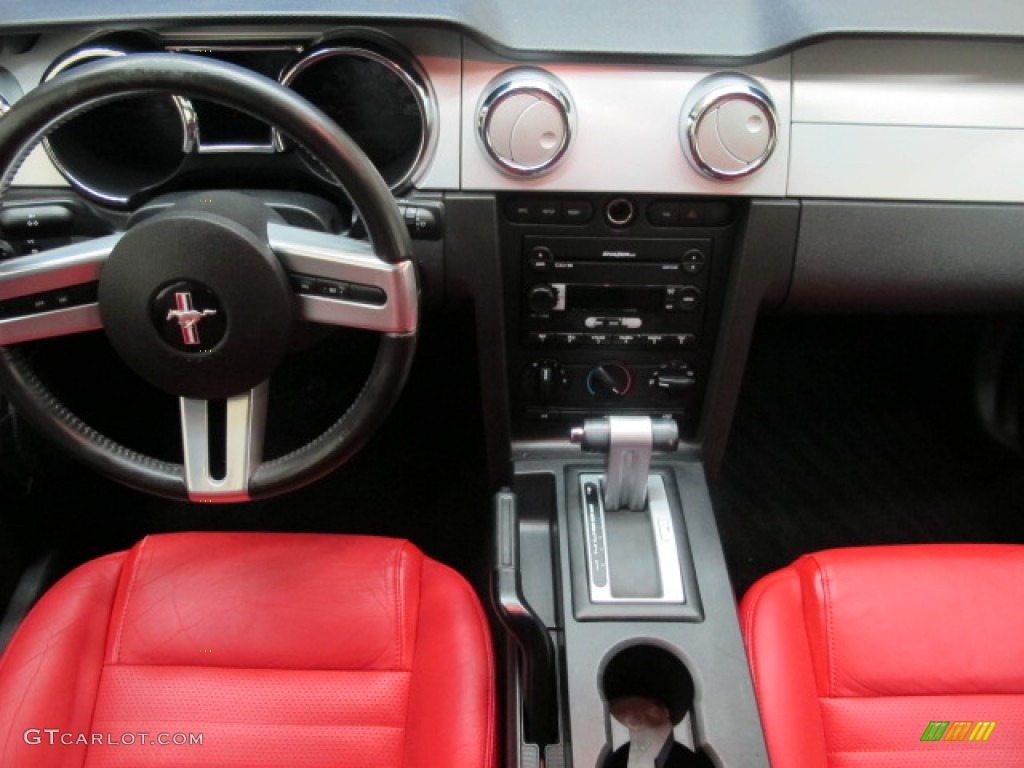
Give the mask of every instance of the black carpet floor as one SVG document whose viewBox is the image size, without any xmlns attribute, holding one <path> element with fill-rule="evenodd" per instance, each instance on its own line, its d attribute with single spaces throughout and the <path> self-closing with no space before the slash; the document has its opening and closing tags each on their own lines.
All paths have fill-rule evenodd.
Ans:
<svg viewBox="0 0 1024 768">
<path fill-rule="evenodd" d="M 755 579 L 809 552 L 838 546 L 957 541 L 1024 541 L 1024 461 L 986 436 L 974 411 L 974 367 L 982 323 L 965 318 L 835 318 L 799 317 L 762 320 L 757 332 L 722 470 L 713 494 L 736 594 L 742 594 Z"/>
</svg>

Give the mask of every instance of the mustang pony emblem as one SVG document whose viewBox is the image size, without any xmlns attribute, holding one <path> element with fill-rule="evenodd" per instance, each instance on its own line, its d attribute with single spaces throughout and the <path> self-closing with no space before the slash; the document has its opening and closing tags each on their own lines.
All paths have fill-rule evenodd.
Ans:
<svg viewBox="0 0 1024 768">
<path fill-rule="evenodd" d="M 197 345 L 201 343 L 197 327 L 200 321 L 205 317 L 217 314 L 217 310 L 213 309 L 196 310 L 193 306 L 191 292 L 176 292 L 175 296 L 176 308 L 168 311 L 167 320 L 176 320 L 181 328 L 183 343 L 187 345 Z"/>
</svg>

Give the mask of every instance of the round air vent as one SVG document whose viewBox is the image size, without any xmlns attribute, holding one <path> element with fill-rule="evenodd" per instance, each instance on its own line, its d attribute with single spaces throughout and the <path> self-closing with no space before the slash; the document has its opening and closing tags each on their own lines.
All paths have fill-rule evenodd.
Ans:
<svg viewBox="0 0 1024 768">
<path fill-rule="evenodd" d="M 503 171 L 518 176 L 540 175 L 553 169 L 568 149 L 573 133 L 574 111 L 565 88 L 557 78 L 543 70 L 532 68 L 518 68 L 504 72 L 489 83 L 478 111 L 477 133 L 483 147 L 494 164 Z"/>
<path fill-rule="evenodd" d="M 740 179 L 753 174 L 766 163 L 775 147 L 778 124 L 774 107 L 769 97 L 755 80 L 740 74 L 721 74 L 702 80 L 690 93 L 683 107 L 680 123 L 680 139 L 684 153 L 693 167 L 707 177 L 724 181 Z"/>
</svg>

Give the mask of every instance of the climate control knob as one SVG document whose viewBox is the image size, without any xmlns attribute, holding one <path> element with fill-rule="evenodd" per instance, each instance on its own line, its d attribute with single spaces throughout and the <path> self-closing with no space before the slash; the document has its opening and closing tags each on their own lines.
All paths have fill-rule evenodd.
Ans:
<svg viewBox="0 0 1024 768">
<path fill-rule="evenodd" d="M 690 364 L 678 361 L 672 361 L 662 365 L 652 373 L 648 383 L 649 387 L 665 395 L 672 396 L 693 388 L 696 384 L 696 373 Z"/>
<path fill-rule="evenodd" d="M 557 288 L 550 284 L 538 284 L 530 287 L 527 292 L 527 304 L 531 312 L 540 315 L 546 315 L 558 308 L 560 301 L 560 294 Z"/>
<path fill-rule="evenodd" d="M 568 387 L 569 380 L 567 372 L 557 361 L 548 359 L 534 361 L 527 369 L 524 382 L 527 393 L 537 402 L 542 405 L 548 405 L 557 399 L 558 393 Z"/>
<path fill-rule="evenodd" d="M 589 394 L 594 397 L 609 399 L 616 399 L 625 397 L 633 388 L 633 375 L 629 368 L 618 362 L 602 362 L 593 367 L 588 374 L 586 381 L 586 387 Z"/>
</svg>

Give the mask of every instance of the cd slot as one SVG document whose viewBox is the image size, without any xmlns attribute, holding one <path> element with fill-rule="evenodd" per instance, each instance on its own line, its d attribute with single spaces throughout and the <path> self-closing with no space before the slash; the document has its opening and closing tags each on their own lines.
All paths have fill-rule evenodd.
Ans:
<svg viewBox="0 0 1024 768">
<path fill-rule="evenodd" d="M 528 259 L 536 259 L 554 268 L 566 268 L 565 265 L 583 262 L 602 264 L 674 263 L 679 265 L 705 263 L 711 256 L 711 240 L 698 238 L 606 238 L 527 236 L 525 240 L 525 250 Z"/>
</svg>

